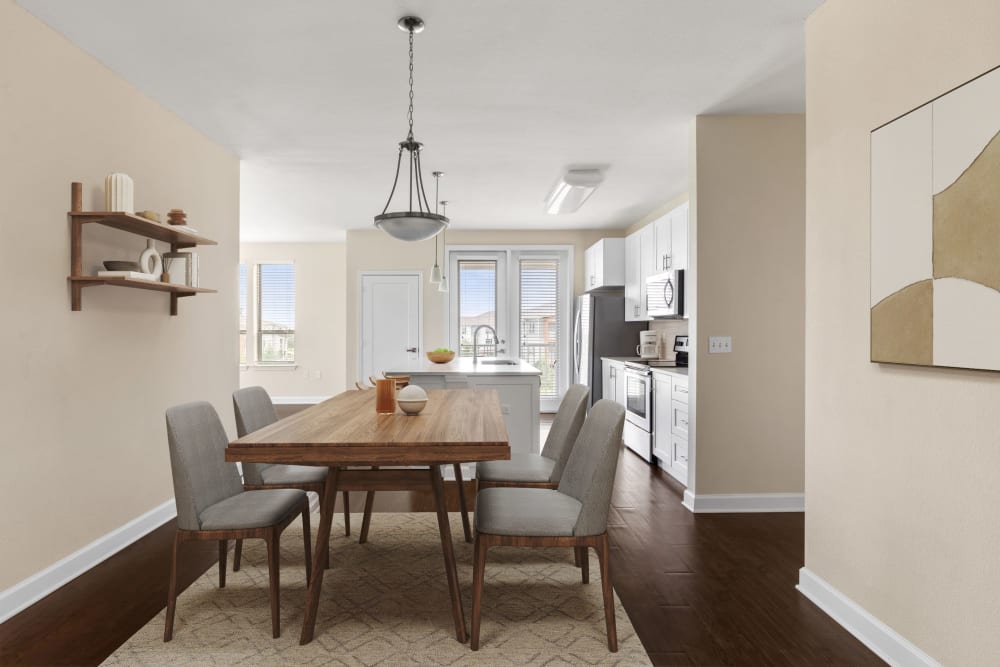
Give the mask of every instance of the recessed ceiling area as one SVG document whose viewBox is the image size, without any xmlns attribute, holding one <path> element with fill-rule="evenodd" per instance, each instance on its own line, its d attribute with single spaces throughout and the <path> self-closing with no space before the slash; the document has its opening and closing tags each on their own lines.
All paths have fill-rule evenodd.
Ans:
<svg viewBox="0 0 1000 667">
<path fill-rule="evenodd" d="M 415 138 L 426 145 L 422 156 L 426 182 L 432 188 L 431 170 L 443 170 L 442 191 L 454 229 L 580 229 L 625 227 L 687 190 L 688 126 L 695 115 L 706 113 L 775 113 L 804 111 L 804 20 L 823 0 L 527 0 L 297 1 L 293 3 L 186 0 L 141 3 L 130 0 L 18 0 L 21 5 L 165 107 L 241 157 L 241 240 L 246 241 L 338 241 L 350 229 L 373 229 L 372 217 L 382 210 L 392 184 L 399 142 L 406 137 L 407 36 L 395 26 L 400 15 L 416 14 L 428 27 L 415 37 Z M 577 213 L 553 217 L 543 211 L 543 198 L 565 169 L 598 166 L 607 170 L 604 183 Z"/>
</svg>

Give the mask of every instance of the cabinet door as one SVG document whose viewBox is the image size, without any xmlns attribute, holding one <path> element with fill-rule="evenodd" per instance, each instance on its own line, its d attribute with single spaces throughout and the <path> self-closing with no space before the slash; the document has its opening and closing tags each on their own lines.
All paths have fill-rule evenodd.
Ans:
<svg viewBox="0 0 1000 667">
<path fill-rule="evenodd" d="M 688 261 L 688 221 L 689 205 L 686 203 L 671 211 L 671 248 L 672 256 L 671 269 L 687 269 Z"/>
<path fill-rule="evenodd" d="M 656 259 L 655 232 L 654 227 L 651 223 L 638 231 L 640 273 L 639 278 L 639 306 L 640 320 L 650 320 L 647 311 L 647 295 L 646 278 L 655 273 Z"/>
<path fill-rule="evenodd" d="M 596 246 L 592 246 L 585 251 L 584 259 L 585 269 L 585 280 L 584 291 L 590 290 L 596 286 L 595 259 L 596 253 Z"/>
<path fill-rule="evenodd" d="M 669 377 L 658 373 L 653 373 L 653 453 L 659 460 L 661 467 L 669 467 L 673 458 L 671 448 L 671 381 Z"/>
<path fill-rule="evenodd" d="M 625 238 L 625 314 L 625 321 L 635 321 L 644 319 L 644 309 L 640 309 L 642 289 L 642 270 L 641 263 L 640 232 L 637 231 Z"/>
<path fill-rule="evenodd" d="M 614 373 L 614 368 L 613 363 L 607 360 L 602 360 L 602 398 L 611 400 L 615 400 Z"/>
<path fill-rule="evenodd" d="M 687 438 L 671 435 L 671 461 L 670 472 L 676 479 L 686 486 L 687 485 L 688 465 L 688 443 Z"/>
<path fill-rule="evenodd" d="M 604 257 L 605 249 L 603 240 L 596 243 L 593 247 L 594 251 L 592 260 L 593 268 L 593 277 L 591 287 L 601 287 L 604 283 Z"/>
<path fill-rule="evenodd" d="M 655 265 L 653 273 L 665 271 L 670 268 L 669 264 L 671 253 L 672 234 L 671 223 L 671 214 L 669 213 L 654 222 L 655 246 L 656 250 L 655 255 Z"/>
<path fill-rule="evenodd" d="M 616 364 L 613 366 L 614 370 L 614 398 L 620 405 L 625 406 L 626 404 L 626 383 L 624 377 L 624 364 Z"/>
</svg>

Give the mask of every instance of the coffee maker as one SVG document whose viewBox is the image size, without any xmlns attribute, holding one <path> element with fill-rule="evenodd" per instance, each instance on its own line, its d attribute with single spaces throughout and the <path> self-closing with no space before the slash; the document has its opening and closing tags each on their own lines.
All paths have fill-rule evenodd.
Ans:
<svg viewBox="0 0 1000 667">
<path fill-rule="evenodd" d="M 657 359 L 659 356 L 659 336 L 657 331 L 642 331 L 639 335 L 640 344 L 637 347 L 637 354 L 642 359 Z"/>
</svg>

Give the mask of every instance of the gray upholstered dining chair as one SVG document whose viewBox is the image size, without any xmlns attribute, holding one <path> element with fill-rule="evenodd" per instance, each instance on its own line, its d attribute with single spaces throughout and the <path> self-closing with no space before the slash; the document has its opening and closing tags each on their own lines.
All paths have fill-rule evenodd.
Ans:
<svg viewBox="0 0 1000 667">
<path fill-rule="evenodd" d="M 471 648 L 478 651 L 485 566 L 488 548 L 498 546 L 573 547 L 581 558 L 584 584 L 588 582 L 587 549 L 594 548 L 599 558 L 609 651 L 617 652 L 617 639 L 610 572 L 607 521 L 621 443 L 625 412 L 622 406 L 611 400 L 602 399 L 595 404 L 584 424 L 567 462 L 558 489 L 528 488 L 487 488 L 478 493 L 476 504 Z"/>
<path fill-rule="evenodd" d="M 290 489 L 244 491 L 235 464 L 224 461 L 224 451 L 229 441 L 215 409 L 207 402 L 194 402 L 170 408 L 165 415 L 177 514 L 177 526 L 173 546 L 164 635 L 164 642 L 172 640 L 177 591 L 177 566 L 180 543 L 193 540 L 204 541 L 217 540 L 219 544 L 219 587 L 225 587 L 228 539 L 263 538 L 267 548 L 269 573 L 269 595 L 273 638 L 280 636 L 279 605 L 279 535 L 298 515 L 302 516 L 307 581 L 312 577 L 308 499 L 304 490 Z"/>
<path fill-rule="evenodd" d="M 510 460 L 477 462 L 476 475 L 478 488 L 509 487 L 557 488 L 567 461 L 585 419 L 589 395 L 588 386 L 576 384 L 567 390 L 561 402 L 540 454 L 521 452 L 512 452 Z"/>
<path fill-rule="evenodd" d="M 274 464 L 266 464 L 243 462 L 244 489 L 251 490 L 290 488 L 316 492 L 322 502 L 324 496 L 324 486 L 327 475 L 327 467 Z M 232 395 L 238 436 L 242 437 L 256 431 L 277 421 L 278 417 L 270 397 L 263 387 L 255 386 L 237 390 Z M 343 493 L 344 508 L 345 534 L 350 536 L 350 512 L 348 491 Z M 242 552 L 242 541 L 237 539 L 234 558 L 234 571 L 239 571 Z"/>
</svg>

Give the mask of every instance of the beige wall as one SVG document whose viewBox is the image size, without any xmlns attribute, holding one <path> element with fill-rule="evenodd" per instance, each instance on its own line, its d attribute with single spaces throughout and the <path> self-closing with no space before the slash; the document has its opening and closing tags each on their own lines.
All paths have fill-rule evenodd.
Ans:
<svg viewBox="0 0 1000 667">
<path fill-rule="evenodd" d="M 230 394 L 237 383 L 236 308 L 239 164 L 236 158 L 148 99 L 9 0 L 0 2 L 0 300 L 3 307 L 0 348 L 6 352 L 0 391 L 3 460 L 0 472 L 0 534 L 5 535 L 0 553 L 0 590 L 11 586 L 173 497 L 164 421 L 166 407 L 195 399 L 212 400 L 232 433 Z M 118 170 L 134 177 L 136 206 L 164 212 L 173 207 L 185 208 L 191 224 L 220 244 L 200 249 L 202 284 L 220 292 L 181 299 L 178 317 L 170 317 L 167 294 L 109 287 L 86 288 L 81 312 L 72 312 L 66 278 L 71 267 L 67 216 L 71 180 L 85 183 L 84 208 L 102 210 L 104 176 Z M 85 271 L 104 259 L 135 259 L 146 243 L 139 237 L 103 227 L 84 230 Z"/>
<path fill-rule="evenodd" d="M 804 275 L 805 119 L 803 115 L 751 115 L 747 116 L 699 116 L 695 123 L 695 173 L 691 193 L 696 202 L 690 224 L 696 231 L 691 245 L 697 267 L 696 302 L 697 337 L 691 340 L 696 349 L 694 374 L 697 394 L 695 494 L 801 493 L 803 489 Z M 728 354 L 707 354 L 708 336 L 732 336 L 733 351 Z"/>
<path fill-rule="evenodd" d="M 1000 3 L 977 0 L 886 2 L 827 1 L 807 22 L 807 267 L 808 303 L 806 323 L 806 566 L 944 665 L 994 665 L 1000 655 L 1000 557 L 1000 425 L 995 415 L 1000 401 L 1000 376 L 993 373 L 880 365 L 869 363 L 869 131 L 1000 63 Z"/>
<path fill-rule="evenodd" d="M 363 271 L 390 270 L 422 270 L 425 278 L 423 297 L 424 303 L 423 334 L 424 346 L 428 349 L 447 345 L 444 317 L 447 294 L 438 292 L 427 283 L 434 258 L 434 240 L 419 242 L 405 242 L 396 240 L 377 230 L 365 231 L 348 231 L 347 238 L 347 337 L 345 370 L 347 383 L 352 384 L 358 377 L 358 328 L 360 304 L 358 290 L 359 273 Z M 447 245 L 528 245 L 565 244 L 573 246 L 575 294 L 582 293 L 584 280 L 583 256 L 585 249 L 601 238 L 623 236 L 623 230 L 562 231 L 452 231 L 446 234 Z"/>
<path fill-rule="evenodd" d="M 250 366 L 240 373 L 240 386 L 263 385 L 273 397 L 310 397 L 335 395 L 345 390 L 345 377 L 346 243 L 271 243 L 267 244 L 240 244 L 240 261 L 244 263 L 291 262 L 295 264 L 296 284 L 296 364 L 294 369 L 258 367 Z"/>
</svg>

